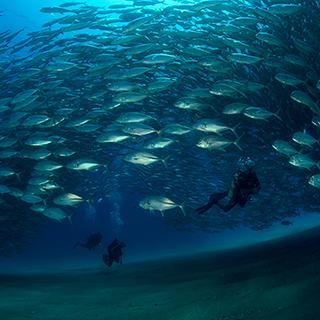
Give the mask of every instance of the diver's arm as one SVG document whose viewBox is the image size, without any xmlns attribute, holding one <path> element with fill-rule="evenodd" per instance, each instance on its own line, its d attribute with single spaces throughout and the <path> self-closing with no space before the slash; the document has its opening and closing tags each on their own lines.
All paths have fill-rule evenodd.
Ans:
<svg viewBox="0 0 320 320">
<path fill-rule="evenodd" d="M 258 193 L 261 188 L 261 186 L 258 178 L 256 174 L 254 172 L 254 181 L 255 179 L 252 189 L 252 193 L 256 194 L 257 193 Z"/>
<path fill-rule="evenodd" d="M 240 191 L 239 184 L 240 186 L 240 176 L 238 172 L 236 172 L 233 177 L 227 196 L 228 198 L 228 202 L 225 204 L 223 204 L 219 202 L 218 201 L 217 206 L 225 212 L 227 212 L 233 208 L 237 203 L 237 198 Z"/>
<path fill-rule="evenodd" d="M 229 199 L 232 199 L 234 197 L 235 193 L 236 190 L 239 189 L 240 180 L 240 176 L 238 172 L 236 172 L 233 177 L 233 179 L 232 181 L 227 195 Z"/>
<path fill-rule="evenodd" d="M 252 192 L 255 194 L 259 192 L 261 188 L 260 184 L 258 185 L 252 189 Z"/>
<path fill-rule="evenodd" d="M 233 174 L 233 179 L 229 188 L 228 195 L 229 201 L 234 198 L 235 195 L 240 192 L 241 181 L 242 177 L 241 177 L 239 172 L 235 172 L 234 176 Z"/>
</svg>

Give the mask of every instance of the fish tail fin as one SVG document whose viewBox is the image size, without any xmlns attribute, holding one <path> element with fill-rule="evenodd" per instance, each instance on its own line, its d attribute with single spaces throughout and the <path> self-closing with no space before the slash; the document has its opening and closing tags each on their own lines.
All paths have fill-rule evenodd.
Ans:
<svg viewBox="0 0 320 320">
<path fill-rule="evenodd" d="M 231 128 L 230 129 L 235 136 L 235 137 L 239 138 L 238 134 L 237 134 L 236 130 L 240 125 L 240 123 Z"/>
<path fill-rule="evenodd" d="M 181 203 L 183 204 L 179 205 L 179 207 L 182 212 L 184 216 L 186 216 L 185 205 L 185 203 Z"/>
<path fill-rule="evenodd" d="M 19 183 L 21 182 L 21 176 L 20 178 L 21 172 L 17 172 L 19 173 L 15 173 L 15 177 L 16 176 Z"/>
<path fill-rule="evenodd" d="M 279 121 L 283 122 L 282 118 L 279 116 L 279 114 L 281 111 L 281 106 L 274 114 L 274 115 Z"/>
<path fill-rule="evenodd" d="M 209 107 L 211 110 L 217 114 L 219 114 L 219 113 L 216 107 L 212 105 L 209 105 Z"/>
<path fill-rule="evenodd" d="M 244 151 L 243 150 L 239 143 L 240 139 L 244 136 L 244 132 L 241 136 L 237 136 L 239 137 L 234 141 L 234 144 L 240 151 Z"/>
<path fill-rule="evenodd" d="M 94 202 L 94 198 L 95 198 L 97 192 L 95 192 L 91 194 L 86 201 L 89 206 L 93 206 Z"/>
<path fill-rule="evenodd" d="M 168 168 L 168 166 L 167 162 L 170 157 L 170 155 L 168 155 L 168 156 L 161 160 L 165 167 Z"/>
<path fill-rule="evenodd" d="M 245 98 L 248 99 L 247 95 L 240 90 L 235 87 L 234 87 L 230 85 L 224 85 L 227 87 L 233 90 L 238 93 Z"/>
</svg>

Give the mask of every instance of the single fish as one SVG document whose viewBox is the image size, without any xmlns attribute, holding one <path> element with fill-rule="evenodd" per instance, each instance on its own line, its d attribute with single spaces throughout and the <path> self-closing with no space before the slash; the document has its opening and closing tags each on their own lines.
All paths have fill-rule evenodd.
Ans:
<svg viewBox="0 0 320 320">
<path fill-rule="evenodd" d="M 311 146 L 319 141 L 313 137 L 304 130 L 305 131 L 299 132 L 295 132 L 292 137 L 292 140 L 299 144 L 304 145 L 308 145 L 306 146 L 313 147 Z"/>
<path fill-rule="evenodd" d="M 163 159 L 161 159 L 155 155 L 147 152 L 133 152 L 123 157 L 124 160 L 131 163 L 135 164 L 144 165 L 149 165 L 160 161 L 166 166 L 168 165 L 166 164 L 167 158 Z"/>
<path fill-rule="evenodd" d="M 97 137 L 96 141 L 99 143 L 118 143 L 126 140 L 130 138 L 131 136 L 122 132 L 116 131 L 108 131 L 104 133 Z"/>
<path fill-rule="evenodd" d="M 87 159 L 77 159 L 70 162 L 66 165 L 66 168 L 78 171 L 87 170 L 92 170 L 102 166 L 102 165 L 93 160 Z"/>
<path fill-rule="evenodd" d="M 152 139 L 145 142 L 144 147 L 144 148 L 149 149 L 161 149 L 167 147 L 176 142 L 176 141 L 169 138 L 159 137 Z"/>
<path fill-rule="evenodd" d="M 294 14 L 301 10 L 301 8 L 304 6 L 297 4 L 275 4 L 268 7 L 268 12 L 270 12 L 272 14 L 285 15 L 289 15 Z"/>
<path fill-rule="evenodd" d="M 273 113 L 263 108 L 257 107 L 246 107 L 248 108 L 244 109 L 242 113 L 246 116 L 253 119 L 258 120 L 266 120 L 273 116 L 274 116 L 280 120 L 281 121 L 283 120 L 275 113 Z"/>
<path fill-rule="evenodd" d="M 319 189 L 320 189 L 320 174 L 317 174 L 312 176 L 308 179 L 308 183 L 313 186 Z"/>
<path fill-rule="evenodd" d="M 146 210 L 153 211 L 153 210 L 160 211 L 161 215 L 164 216 L 164 212 L 168 210 L 173 209 L 177 207 L 180 208 L 183 214 L 186 215 L 183 205 L 179 205 L 174 202 L 170 199 L 166 197 L 162 196 L 149 196 L 140 201 L 139 204 L 140 207 Z"/>
<path fill-rule="evenodd" d="M 56 221 L 62 222 L 60 221 L 66 218 L 71 222 L 71 216 L 66 213 L 66 212 L 59 208 L 55 207 L 49 207 L 47 208 L 41 212 L 43 215 L 51 219 L 58 220 Z"/>
<path fill-rule="evenodd" d="M 75 206 L 85 201 L 83 198 L 75 194 L 71 193 L 65 193 L 53 199 L 53 201 L 56 205 L 67 206 Z"/>
<path fill-rule="evenodd" d="M 207 149 L 210 151 L 214 150 L 218 150 L 225 151 L 225 148 L 233 144 L 241 151 L 243 150 L 239 144 L 240 137 L 234 141 L 231 140 L 225 137 L 218 135 L 210 135 L 200 139 L 198 143 L 196 145 L 200 148 Z"/>
<path fill-rule="evenodd" d="M 258 57 L 246 54 L 238 53 L 233 53 L 227 57 L 232 62 L 242 64 L 253 64 L 259 62 L 263 60 L 263 58 Z"/>
<path fill-rule="evenodd" d="M 272 145 L 273 148 L 280 153 L 281 153 L 287 156 L 291 156 L 298 153 L 298 151 L 288 142 L 281 140 L 275 140 Z"/>
<path fill-rule="evenodd" d="M 317 166 L 319 165 L 307 155 L 303 154 L 295 154 L 290 157 L 289 162 L 291 164 L 294 166 L 301 168 L 304 168 L 310 170 L 312 167 Z"/>
</svg>

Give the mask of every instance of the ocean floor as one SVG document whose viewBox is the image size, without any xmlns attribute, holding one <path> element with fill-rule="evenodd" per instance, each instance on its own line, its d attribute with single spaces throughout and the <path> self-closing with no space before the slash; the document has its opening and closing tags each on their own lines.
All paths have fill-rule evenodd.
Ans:
<svg viewBox="0 0 320 320">
<path fill-rule="evenodd" d="M 56 273 L 0 274 L 0 320 L 22 320 L 26 319 L 57 320 L 145 320 L 257 320 L 261 319 L 276 320 L 318 320 L 320 316 L 320 231 L 317 229 L 286 238 L 249 247 L 241 248 L 215 253 L 209 253 L 179 258 L 141 263 L 135 263 L 109 268 L 79 269 Z"/>
</svg>

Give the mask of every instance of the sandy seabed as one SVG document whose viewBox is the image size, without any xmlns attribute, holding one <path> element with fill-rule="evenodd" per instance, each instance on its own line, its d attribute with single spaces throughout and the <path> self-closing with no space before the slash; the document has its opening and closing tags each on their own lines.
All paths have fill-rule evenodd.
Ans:
<svg viewBox="0 0 320 320">
<path fill-rule="evenodd" d="M 110 268 L 68 270 L 64 272 L 33 274 L 0 274 L 0 320 L 11 320 L 39 319 L 44 320 L 145 320 L 238 320 L 242 319 L 255 320 L 302 320 L 320 319 L 320 230 L 316 229 L 295 236 L 254 246 L 214 253 L 208 253 L 172 259 L 124 265 Z"/>
</svg>

